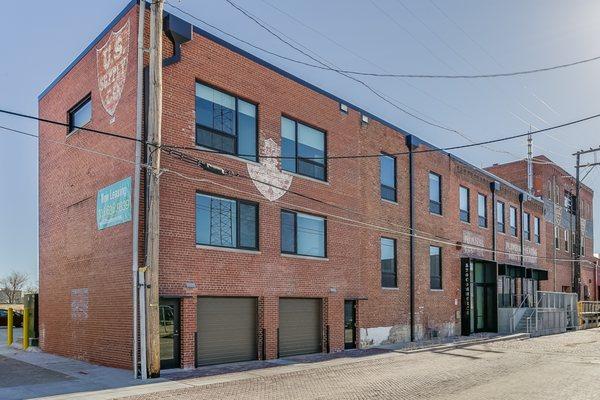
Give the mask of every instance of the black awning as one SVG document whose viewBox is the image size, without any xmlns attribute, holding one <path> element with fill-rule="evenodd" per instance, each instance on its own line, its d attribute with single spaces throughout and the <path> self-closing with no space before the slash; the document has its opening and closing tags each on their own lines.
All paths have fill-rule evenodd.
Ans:
<svg viewBox="0 0 600 400">
<path fill-rule="evenodd" d="M 528 278 L 540 281 L 541 280 L 548 280 L 548 272 L 547 270 L 532 268 L 528 268 L 526 272 L 526 278 Z"/>
<path fill-rule="evenodd" d="M 507 276 L 513 278 L 522 278 L 526 276 L 526 271 L 525 267 L 519 265 L 505 264 L 498 264 L 498 275 L 503 276 L 501 275 Z"/>
</svg>

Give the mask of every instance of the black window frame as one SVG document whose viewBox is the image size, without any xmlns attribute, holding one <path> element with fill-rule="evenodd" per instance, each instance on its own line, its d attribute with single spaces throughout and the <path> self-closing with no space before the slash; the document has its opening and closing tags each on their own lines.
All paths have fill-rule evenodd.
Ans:
<svg viewBox="0 0 600 400">
<path fill-rule="evenodd" d="M 518 219 L 517 208 L 512 206 L 509 206 L 509 230 L 510 234 L 514 237 L 518 237 Z M 515 226 L 511 225 L 511 217 L 513 214 L 513 210 L 514 212 L 514 216 Z"/>
<path fill-rule="evenodd" d="M 90 92 L 80 100 L 72 107 L 67 111 L 67 135 L 76 132 L 79 128 L 83 127 L 88 124 L 92 120 L 93 116 L 93 108 L 91 92 Z M 90 103 L 90 117 L 88 121 L 84 124 L 80 126 L 75 126 L 73 120 L 73 116 L 80 110 L 88 103 Z"/>
<path fill-rule="evenodd" d="M 430 245 L 429 248 L 429 254 L 430 276 L 430 290 L 443 290 L 443 270 L 442 251 L 442 247 L 438 246 L 434 246 Z M 432 256 L 431 252 L 433 248 L 438 250 L 437 258 L 438 257 L 438 270 L 439 276 L 432 275 Z M 438 285 L 435 287 L 434 283 Z"/>
<path fill-rule="evenodd" d="M 442 176 L 432 171 L 429 171 L 428 178 L 429 205 L 429 209 L 430 213 L 438 215 L 443 215 L 443 203 L 442 180 Z M 439 197 L 438 201 L 432 199 L 431 194 L 430 185 L 431 187 L 431 180 L 432 176 L 438 177 L 438 189 Z"/>
<path fill-rule="evenodd" d="M 534 228 L 533 232 L 534 234 L 534 242 L 538 244 L 542 243 L 541 242 L 541 238 L 540 234 L 541 224 L 540 219 L 538 216 L 534 216 L 533 224 Z"/>
<path fill-rule="evenodd" d="M 398 267 L 397 244 L 397 239 L 388 237 L 382 236 L 380 238 L 380 244 L 379 248 L 380 252 L 380 265 L 381 287 L 384 288 L 398 288 Z M 394 256 L 393 259 L 394 273 L 393 277 L 394 285 L 387 285 L 387 280 L 385 279 L 390 277 L 384 274 L 382 262 L 383 263 L 381 248 L 382 246 L 382 240 L 392 240 L 393 246 L 393 252 Z M 391 273 L 384 273 L 388 275 Z"/>
<path fill-rule="evenodd" d="M 527 212 L 523 212 L 522 220 L 522 224 L 524 239 L 528 241 L 531 241 L 531 214 Z"/>
<path fill-rule="evenodd" d="M 466 223 L 470 223 L 470 190 L 467 186 L 460 185 L 459 188 L 459 217 L 461 221 Z M 465 210 L 461 208 L 461 192 L 463 189 L 466 190 L 467 198 L 466 196 L 467 202 L 466 206 L 468 208 Z"/>
<path fill-rule="evenodd" d="M 477 199 L 478 199 L 477 205 L 478 225 L 479 227 L 486 228 L 488 227 L 488 221 L 487 214 L 488 216 L 487 203 L 487 196 L 481 193 L 478 193 Z M 484 215 L 483 216 L 479 214 L 479 204 L 480 198 L 483 198 L 484 211 Z"/>
<path fill-rule="evenodd" d="M 196 114 L 195 116 L 195 145 L 212 150 L 220 154 L 224 154 L 234 156 L 242 159 L 246 161 L 258 162 L 260 161 L 259 152 L 259 103 L 244 97 L 235 94 L 203 81 L 197 80 L 196 79 L 195 84 L 200 84 L 232 97 L 235 99 L 235 135 L 231 135 L 213 128 L 198 123 Z M 239 153 L 239 108 L 238 104 L 239 100 L 254 105 L 256 113 L 255 118 L 255 160 L 250 160 Z M 198 126 L 217 135 L 225 137 L 233 137 L 235 152 L 227 152 L 215 147 L 199 143 L 198 136 Z M 198 96 L 194 93 L 195 97 L 194 102 Z M 196 90 L 196 86 L 194 86 L 194 90 Z"/>
<path fill-rule="evenodd" d="M 397 159 L 393 156 L 382 151 L 379 158 L 380 174 L 380 196 L 382 200 L 392 201 L 392 202 L 396 203 L 397 201 Z M 384 157 L 391 158 L 393 161 L 393 168 L 394 184 L 394 188 L 384 184 L 381 179 L 382 165 L 381 158 Z M 391 190 L 393 190 L 393 200 L 384 197 L 384 188 Z"/>
<path fill-rule="evenodd" d="M 194 238 L 196 245 L 219 248 L 237 249 L 241 250 L 258 251 L 260 250 L 260 237 L 259 232 L 260 222 L 259 217 L 260 219 L 259 203 L 251 201 L 217 194 L 208 192 L 196 191 L 195 196 L 195 213 L 197 205 L 196 201 L 197 195 L 202 195 L 236 202 L 236 235 L 237 241 L 236 246 L 225 246 L 213 244 L 199 243 L 196 238 L 196 235 L 198 227 L 198 217 L 196 212 L 195 214 L 195 238 Z M 256 222 L 255 227 L 256 247 L 241 246 L 240 227 L 240 204 L 251 205 L 255 207 L 255 220 Z"/>
<path fill-rule="evenodd" d="M 282 170 L 291 173 L 319 181 L 328 182 L 328 148 L 327 131 L 297 119 L 286 114 L 280 116 L 294 122 L 294 134 L 295 156 L 295 171 L 289 171 L 284 169 L 282 164 Z M 323 142 L 324 146 L 323 153 L 324 153 L 322 166 L 324 171 L 323 175 L 323 179 L 299 172 L 298 161 L 301 160 L 309 164 L 321 166 L 320 164 L 309 158 L 305 158 L 298 156 L 298 123 L 320 132 L 323 134 Z M 283 140 L 282 126 L 280 126 L 280 132 L 281 140 Z M 283 145 L 282 147 L 281 151 L 283 151 Z"/>
<path fill-rule="evenodd" d="M 306 257 L 323 258 L 327 258 L 328 254 L 327 237 L 328 237 L 327 230 L 327 218 L 323 216 L 301 212 L 296 211 L 282 208 L 280 211 L 280 250 L 281 254 L 296 255 Z M 323 221 L 323 226 L 324 230 L 323 239 L 324 241 L 323 246 L 324 252 L 323 256 L 308 254 L 298 253 L 298 229 L 297 218 L 298 214 L 306 215 L 317 218 L 321 218 Z M 283 250 L 283 242 L 282 225 L 283 221 L 282 214 L 284 213 L 291 214 L 294 218 L 294 251 L 292 252 Z"/>
<path fill-rule="evenodd" d="M 496 222 L 498 232 L 501 233 L 506 233 L 506 228 L 505 207 L 505 203 L 501 201 L 497 201 L 496 204 L 496 219 L 495 224 Z M 502 209 L 502 213 L 500 215 L 498 208 L 500 205 Z M 497 220 L 501 215 L 501 222 Z"/>
</svg>

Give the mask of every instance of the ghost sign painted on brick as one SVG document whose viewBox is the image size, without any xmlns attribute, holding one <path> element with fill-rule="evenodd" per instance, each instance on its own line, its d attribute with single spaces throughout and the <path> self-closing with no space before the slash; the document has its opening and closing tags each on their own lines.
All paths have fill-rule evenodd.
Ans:
<svg viewBox="0 0 600 400">
<path fill-rule="evenodd" d="M 130 20 L 117 32 L 111 32 L 108 40 L 101 48 L 97 49 L 97 68 L 98 84 L 101 101 L 104 108 L 111 117 L 111 124 L 115 119 L 115 112 L 122 94 L 127 74 L 127 70 L 129 51 L 130 27 Z"/>
<path fill-rule="evenodd" d="M 294 177 L 280 170 L 278 158 L 274 158 L 280 155 L 280 146 L 272 139 L 270 138 L 263 141 L 262 150 L 261 154 L 267 156 L 260 159 L 260 164 L 253 164 L 249 163 L 247 167 L 250 176 L 253 180 L 254 184 L 261 194 L 269 200 L 274 201 L 283 196 L 289 188 Z"/>
<path fill-rule="evenodd" d="M 123 223 L 131 220 L 131 177 L 127 178 L 99 190 L 97 194 L 97 226 L 99 230 Z"/>
</svg>

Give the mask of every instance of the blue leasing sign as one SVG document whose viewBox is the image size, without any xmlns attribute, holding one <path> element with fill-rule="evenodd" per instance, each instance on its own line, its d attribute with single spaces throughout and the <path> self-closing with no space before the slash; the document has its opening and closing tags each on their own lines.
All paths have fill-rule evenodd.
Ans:
<svg viewBox="0 0 600 400">
<path fill-rule="evenodd" d="M 96 212 L 98 229 L 100 230 L 132 220 L 131 219 L 131 176 L 124 179 L 104 188 L 100 189 L 97 194 L 97 208 Z"/>
</svg>

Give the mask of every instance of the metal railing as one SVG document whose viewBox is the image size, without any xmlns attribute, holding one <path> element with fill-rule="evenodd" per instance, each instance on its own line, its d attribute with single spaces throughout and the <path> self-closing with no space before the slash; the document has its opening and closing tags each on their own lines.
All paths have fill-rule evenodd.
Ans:
<svg viewBox="0 0 600 400">
<path fill-rule="evenodd" d="M 515 332 L 517 325 L 518 325 L 517 316 L 519 314 L 519 310 L 523 309 L 524 308 L 528 308 L 531 302 L 531 298 L 530 294 L 525 294 L 523 295 L 519 295 L 518 299 L 520 300 L 518 307 L 515 308 L 512 313 L 511 320 L 511 332 Z M 513 300 L 517 300 L 516 296 Z M 515 303 L 512 304 L 516 304 L 516 301 Z"/>
<path fill-rule="evenodd" d="M 523 294 L 518 306 L 512 311 L 511 326 L 511 332 L 515 332 L 520 323 L 524 318 L 526 332 L 535 335 L 542 335 L 563 332 L 569 329 L 575 329 L 579 326 L 578 311 L 577 294 L 570 293 L 538 291 L 533 294 Z M 588 309 L 598 311 L 598 316 L 600 316 L 600 301 L 597 305 L 587 305 Z M 532 311 L 527 315 L 528 311 L 523 309 L 529 309 Z M 579 308 L 584 307 L 582 304 Z"/>
</svg>

